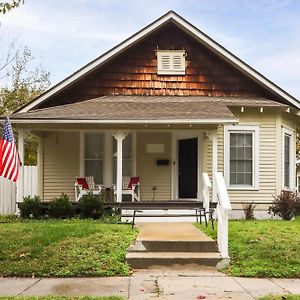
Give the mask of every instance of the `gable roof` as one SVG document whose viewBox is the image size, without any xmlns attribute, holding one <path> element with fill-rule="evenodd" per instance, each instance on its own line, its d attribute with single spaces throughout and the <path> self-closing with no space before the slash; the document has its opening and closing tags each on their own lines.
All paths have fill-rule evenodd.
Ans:
<svg viewBox="0 0 300 300">
<path fill-rule="evenodd" d="M 212 51 L 258 84 L 272 93 L 283 99 L 284 102 L 300 109 L 300 103 L 296 98 L 292 96 L 244 62 L 204 33 L 173 11 L 170 11 L 158 19 L 124 41 L 80 69 L 29 103 L 16 112 L 24 113 L 32 109 L 46 100 L 50 97 L 56 94 L 97 68 L 103 65 L 140 41 L 169 22 L 173 23 Z"/>
</svg>

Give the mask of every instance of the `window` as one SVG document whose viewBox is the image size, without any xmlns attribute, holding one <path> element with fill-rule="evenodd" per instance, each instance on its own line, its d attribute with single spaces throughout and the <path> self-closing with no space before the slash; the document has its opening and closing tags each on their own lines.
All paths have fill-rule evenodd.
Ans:
<svg viewBox="0 0 300 300">
<path fill-rule="evenodd" d="M 228 186 L 232 188 L 242 189 L 253 188 L 258 188 L 258 130 L 258 126 L 229 126 L 225 128 L 224 148 L 225 160 L 225 176 Z"/>
<path fill-rule="evenodd" d="M 231 132 L 230 135 L 230 180 L 229 184 L 232 185 L 240 184 L 244 185 L 248 185 L 253 186 L 253 152 L 252 133 L 237 133 Z"/>
<path fill-rule="evenodd" d="M 293 175 L 293 167 L 292 169 L 293 163 L 293 147 L 292 149 L 293 143 L 293 132 L 285 128 L 284 127 L 283 134 L 283 187 L 286 188 L 290 189 L 294 188 Z"/>
<path fill-rule="evenodd" d="M 122 151 L 123 160 L 122 169 L 122 176 L 127 176 L 131 177 L 132 175 L 132 134 L 130 134 L 126 136 L 127 137 L 123 140 Z M 116 184 L 117 163 L 117 142 L 115 138 L 113 138 L 113 183 Z"/>
<path fill-rule="evenodd" d="M 290 187 L 290 163 L 291 165 L 290 158 L 290 152 L 291 136 L 287 134 L 284 134 L 284 186 L 286 187 Z"/>
<path fill-rule="evenodd" d="M 93 133 L 86 133 L 84 140 L 84 160 L 85 176 L 93 176 L 96 184 L 103 184 L 103 168 L 104 162 L 103 164 L 104 158 L 104 139 L 103 134 Z"/>
<path fill-rule="evenodd" d="M 160 75 L 185 75 L 185 57 L 186 55 L 184 50 L 157 50 L 157 74 Z"/>
</svg>

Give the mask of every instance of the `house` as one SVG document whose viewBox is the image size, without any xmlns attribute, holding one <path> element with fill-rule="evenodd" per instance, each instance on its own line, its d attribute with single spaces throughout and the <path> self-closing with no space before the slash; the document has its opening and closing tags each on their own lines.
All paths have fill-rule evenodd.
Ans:
<svg viewBox="0 0 300 300">
<path fill-rule="evenodd" d="M 13 114 L 11 120 L 18 130 L 20 152 L 23 156 L 23 142 L 25 133 L 30 132 L 39 137 L 38 165 L 39 171 L 39 193 L 43 200 L 49 200 L 65 191 L 74 200 L 74 181 L 76 176 L 92 175 L 97 183 L 107 187 L 117 184 L 117 201 L 122 201 L 122 176 L 140 176 L 141 200 L 170 200 L 185 199 L 202 201 L 203 173 L 208 173 L 213 183 L 212 194 L 216 196 L 216 187 L 212 174 L 218 171 L 223 172 L 233 209 L 240 209 L 243 202 L 258 202 L 257 210 L 264 210 L 273 199 L 283 188 L 295 189 L 295 138 L 299 123 L 300 102 L 295 98 L 273 83 L 172 10 L 152 23 L 71 75 Z M 22 190 L 19 190 L 19 202 L 22 198 Z"/>
</svg>

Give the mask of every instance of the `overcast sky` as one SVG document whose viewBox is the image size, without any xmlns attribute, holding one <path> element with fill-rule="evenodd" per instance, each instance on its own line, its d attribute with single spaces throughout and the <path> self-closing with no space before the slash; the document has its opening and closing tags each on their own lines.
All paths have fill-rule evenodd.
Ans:
<svg viewBox="0 0 300 300">
<path fill-rule="evenodd" d="M 12 41 L 17 39 L 19 45 L 28 46 L 37 61 L 42 64 L 46 70 L 50 71 L 52 84 L 57 83 L 78 69 L 170 10 L 174 10 L 179 14 L 278 85 L 299 99 L 300 95 L 300 0 L 167 0 L 135 0 L 66 0 L 60 1 L 38 0 L 25 0 L 25 4 L 1 17 L 0 15 L 0 46 L 2 50 Z"/>
</svg>

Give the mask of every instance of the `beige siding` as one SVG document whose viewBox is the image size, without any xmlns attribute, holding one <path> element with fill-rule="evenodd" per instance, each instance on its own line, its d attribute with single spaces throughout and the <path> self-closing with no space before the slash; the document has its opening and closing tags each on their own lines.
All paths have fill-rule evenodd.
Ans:
<svg viewBox="0 0 300 300">
<path fill-rule="evenodd" d="M 265 111 L 264 113 L 260 113 L 257 109 L 248 109 L 243 113 L 237 110 L 233 111 L 235 115 L 240 121 L 239 125 L 259 125 L 259 144 L 260 148 L 259 157 L 259 190 L 230 190 L 229 194 L 231 202 L 261 202 L 272 201 L 277 192 L 276 187 L 278 179 L 278 175 L 276 175 L 276 171 L 278 158 L 278 150 L 277 143 L 281 146 L 281 139 L 278 141 L 276 123 L 276 111 Z M 218 141 L 218 170 L 224 172 L 224 126 L 219 126 L 217 131 Z M 211 175 L 211 156 L 212 158 L 211 149 L 211 141 L 206 138 L 204 145 L 204 164 L 206 167 L 206 171 Z M 258 209 L 264 207 L 261 204 Z"/>
<path fill-rule="evenodd" d="M 44 138 L 44 180 L 43 184 L 44 188 L 44 200 L 49 200 L 60 195 L 63 191 L 69 195 L 71 200 L 74 200 L 74 183 L 75 177 L 79 175 L 79 133 L 55 132 L 48 132 Z"/>
<path fill-rule="evenodd" d="M 154 186 L 158 188 L 155 193 L 155 200 L 171 200 L 171 164 L 167 166 L 159 166 L 155 163 L 157 159 L 169 159 L 171 162 L 171 133 L 158 133 L 160 132 L 155 133 L 137 132 L 137 175 L 140 176 L 141 186 L 141 200 L 153 200 L 153 191 L 152 189 Z M 147 153 L 146 148 L 148 144 L 164 144 L 164 153 Z"/>
</svg>

